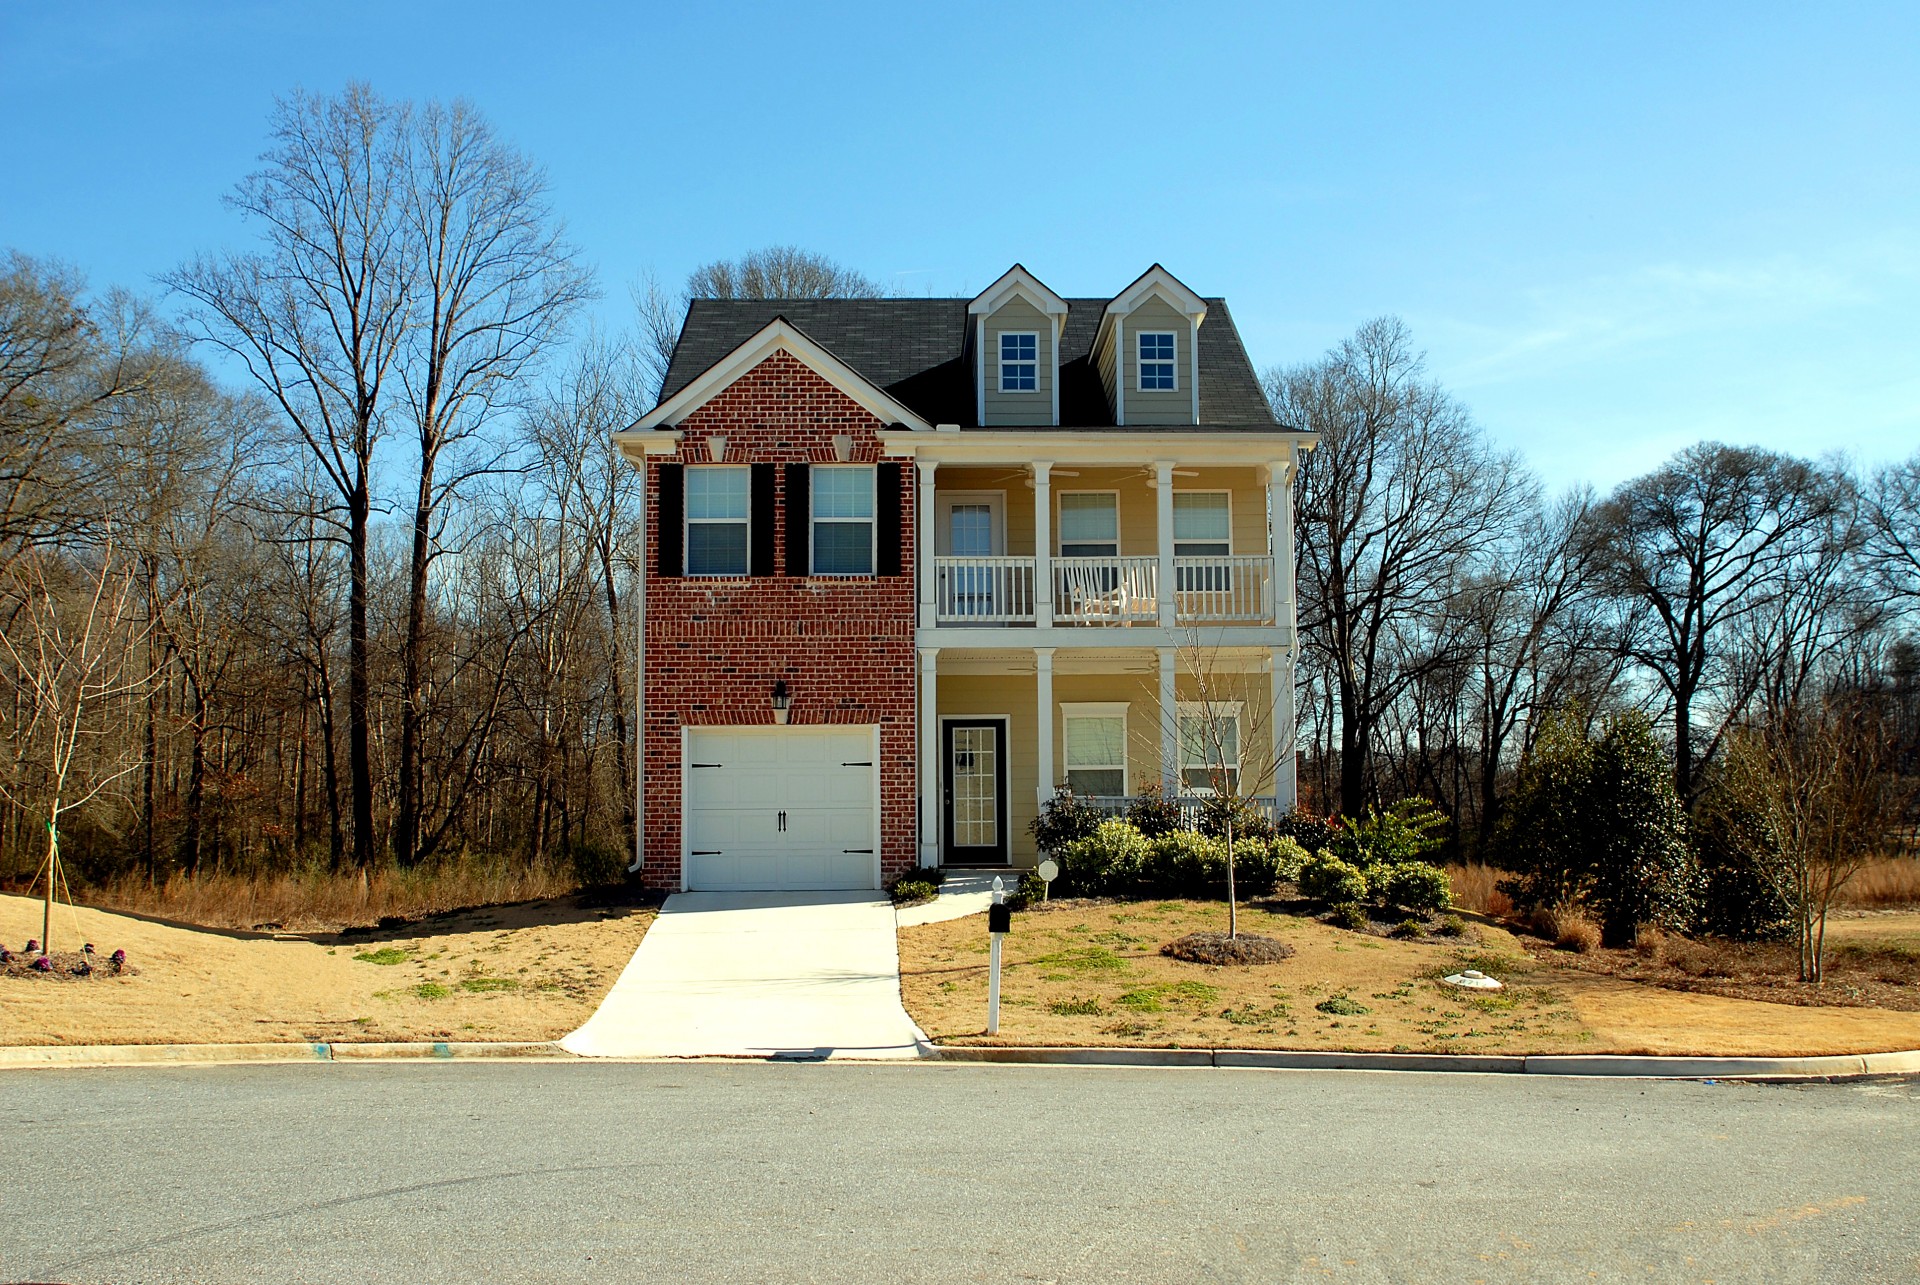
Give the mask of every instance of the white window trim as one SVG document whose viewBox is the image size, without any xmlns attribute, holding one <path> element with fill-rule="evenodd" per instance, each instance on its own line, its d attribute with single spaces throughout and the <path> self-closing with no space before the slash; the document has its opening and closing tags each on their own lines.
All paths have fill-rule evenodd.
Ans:
<svg viewBox="0 0 1920 1285">
<path fill-rule="evenodd" d="M 745 578 L 751 576 L 753 551 L 752 532 L 752 518 L 753 504 L 751 466 L 730 464 L 688 464 L 688 475 L 705 470 L 735 470 L 747 475 L 747 496 L 746 513 L 743 519 L 693 518 L 683 493 L 682 571 L 685 578 L 714 579 Z M 745 552 L 745 565 L 740 572 L 693 572 L 689 570 L 691 550 L 691 530 L 695 524 L 706 525 L 741 525 L 746 531 Z"/>
<path fill-rule="evenodd" d="M 1214 765 L 1204 762 L 1190 765 L 1186 760 L 1185 739 L 1180 733 L 1180 724 L 1189 717 L 1206 718 L 1210 706 L 1216 717 L 1231 717 L 1235 722 L 1234 758 L 1219 765 L 1224 770 L 1231 771 L 1237 780 L 1243 779 L 1244 740 L 1246 728 L 1243 713 L 1244 702 L 1237 700 L 1225 701 L 1176 701 L 1175 749 L 1180 759 L 1176 778 L 1183 793 L 1189 788 L 1185 782 L 1185 773 L 1190 770 L 1210 770 Z"/>
<path fill-rule="evenodd" d="M 1127 743 L 1129 734 L 1130 702 L 1064 702 L 1059 704 L 1061 737 L 1060 775 L 1062 780 L 1070 779 L 1068 774 L 1073 770 L 1110 771 L 1117 767 L 1122 777 L 1122 787 L 1119 798 L 1131 796 L 1131 776 L 1128 762 Z M 1088 718 L 1120 718 L 1122 725 L 1121 762 L 1117 764 L 1073 764 L 1069 758 L 1070 738 L 1067 733 L 1067 724 L 1073 720 Z"/>
<path fill-rule="evenodd" d="M 1114 557 L 1122 556 L 1122 537 L 1120 493 L 1118 489 L 1080 489 L 1082 490 L 1054 491 L 1053 537 L 1054 548 L 1053 557 L 1069 557 L 1061 551 L 1064 545 L 1062 538 L 1064 506 L 1062 502 L 1068 495 L 1108 495 L 1113 497 L 1115 518 Z M 1075 556 L 1108 556 L 1104 555 L 1070 555 Z"/>
<path fill-rule="evenodd" d="M 1179 550 L 1180 541 L 1176 538 L 1174 542 L 1175 556 L 1217 556 L 1232 557 L 1234 544 L 1233 537 L 1234 530 L 1233 515 L 1233 493 L 1231 489 L 1221 488 L 1194 488 L 1180 489 L 1176 488 L 1175 495 L 1221 495 L 1227 498 L 1227 550 L 1225 554 L 1217 555 L 1180 555 Z M 1193 540 L 1186 543 L 1198 543 Z"/>
<path fill-rule="evenodd" d="M 872 578 L 877 575 L 877 467 L 873 465 L 846 464 L 817 464 L 809 468 L 808 547 L 808 575 L 831 578 Z M 864 572 L 826 572 L 817 569 L 814 544 L 819 525 L 823 522 L 850 525 L 863 520 L 848 518 L 822 518 L 817 515 L 817 485 L 822 471 L 850 470 L 863 469 L 868 477 L 872 515 L 864 520 L 869 528 L 869 569 Z"/>
<path fill-rule="evenodd" d="M 1039 331 L 1000 330 L 996 332 L 997 387 L 1000 394 L 1022 396 L 1038 396 L 1043 390 L 1039 389 L 1038 374 L 1040 366 Z M 1031 389 L 1015 389 L 1006 387 L 1006 369 L 1009 363 L 1004 356 L 1004 340 L 1009 337 L 1025 337 L 1033 340 L 1035 356 L 1033 363 L 1035 387 Z M 1021 361 L 1013 364 L 1027 364 Z"/>
<path fill-rule="evenodd" d="M 1135 331 L 1135 361 L 1136 369 L 1135 392 L 1156 395 L 1173 395 L 1180 391 L 1178 330 L 1146 330 Z M 1143 386 L 1144 369 L 1143 344 L 1145 338 L 1150 335 L 1157 336 L 1164 335 L 1171 338 L 1173 347 L 1171 362 L 1155 364 L 1170 364 L 1172 369 L 1173 385 L 1172 389 L 1148 388 Z"/>
</svg>

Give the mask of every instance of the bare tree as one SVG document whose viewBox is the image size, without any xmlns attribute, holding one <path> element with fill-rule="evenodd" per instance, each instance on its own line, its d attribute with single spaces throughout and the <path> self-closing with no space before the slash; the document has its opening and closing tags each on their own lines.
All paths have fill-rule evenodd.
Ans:
<svg viewBox="0 0 1920 1285">
<path fill-rule="evenodd" d="M 394 833 L 395 856 L 405 866 L 420 856 L 424 680 L 431 565 L 439 550 L 435 516 L 464 484 L 499 467 L 501 452 L 486 450 L 480 439 L 495 411 L 510 402 L 516 381 L 538 358 L 593 287 L 547 205 L 544 175 L 527 158 L 504 143 L 470 105 L 457 101 L 448 107 L 435 103 L 403 116 L 401 165 L 404 280 L 414 311 L 396 367 L 417 446 L 416 489 L 412 504 L 405 630 L 401 645 L 401 721 Z M 445 472 L 450 452 L 480 446 Z"/>
<path fill-rule="evenodd" d="M 1792 911 L 1799 944 L 1801 981 L 1824 982 L 1825 921 L 1838 894 L 1864 864 L 1879 854 L 1902 815 L 1905 791 L 1888 767 L 1885 733 L 1867 703 L 1849 697 L 1832 696 L 1770 711 L 1762 722 L 1740 726 L 1733 732 L 1728 759 L 1728 787 L 1754 824 L 1733 826 L 1733 838 Z"/>
<path fill-rule="evenodd" d="M 187 322 L 200 338 L 235 356 L 274 403 L 329 484 L 328 503 L 321 513 L 344 546 L 348 573 L 348 747 L 353 859 L 359 865 L 371 863 L 375 854 L 373 767 L 368 712 L 371 707 L 368 558 L 374 494 L 373 460 L 388 417 L 388 382 L 407 347 L 417 282 L 408 215 L 407 110 L 357 83 L 335 98 L 299 93 L 278 101 L 263 167 L 242 181 L 228 203 L 262 228 L 263 251 L 199 257 L 164 280 L 192 301 Z"/>
<path fill-rule="evenodd" d="M 1920 452 L 1903 462 L 1888 465 L 1876 471 L 1867 487 L 1863 507 L 1863 518 L 1867 531 L 1864 556 L 1887 596 L 1910 610 L 1920 610 Z"/>
<path fill-rule="evenodd" d="M 1826 539 L 1844 490 L 1835 477 L 1800 460 L 1770 452 L 1709 442 L 1686 448 L 1660 469 L 1622 485 L 1595 512 L 1590 526 L 1591 552 L 1600 586 L 1626 613 L 1623 653 L 1653 677 L 1671 705 L 1674 724 L 1675 789 L 1690 806 L 1698 772 L 1717 749 L 1734 703 L 1723 689 L 1720 718 L 1701 735 L 1695 721 L 1705 697 L 1727 678 L 1726 637 L 1738 622 L 1778 598 L 1794 572 Z"/>
<path fill-rule="evenodd" d="M 1303 461 L 1297 541 L 1301 569 L 1301 638 L 1327 669 L 1339 720 L 1340 807 L 1356 812 L 1374 787 L 1372 760 L 1377 729 L 1390 705 L 1428 670 L 1449 660 L 1444 650 L 1399 646 L 1446 597 L 1524 508 L 1532 486 L 1514 457 L 1491 449 L 1467 413 L 1435 384 L 1423 379 L 1424 365 L 1403 322 L 1387 317 L 1367 324 L 1318 363 L 1268 374 L 1268 393 L 1281 422 L 1318 432 L 1319 444 Z"/>
<path fill-rule="evenodd" d="M 64 816 L 90 804 L 139 768 L 138 745 L 119 734 L 126 720 L 118 706 L 136 694 L 151 676 L 143 662 L 135 576 L 119 559 L 110 538 L 95 563 L 83 567 L 45 554 L 25 554 L 13 560 L 0 581 L 0 608 L 6 612 L 0 638 L 7 679 L 14 690 L 14 718 L 6 730 L 12 753 L 11 770 L 0 784 L 8 800 L 45 825 L 46 853 L 41 875 L 46 885 L 41 950 L 51 954 L 51 907 L 63 880 L 59 831 Z"/>
</svg>

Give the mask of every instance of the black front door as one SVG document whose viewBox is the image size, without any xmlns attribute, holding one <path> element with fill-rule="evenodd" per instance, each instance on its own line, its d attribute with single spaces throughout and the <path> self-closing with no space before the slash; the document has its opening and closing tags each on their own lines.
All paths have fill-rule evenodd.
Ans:
<svg viewBox="0 0 1920 1285">
<path fill-rule="evenodd" d="M 951 719 L 942 723 L 943 863 L 953 865 L 1009 864 L 1006 747 L 1006 724 L 999 719 Z"/>
</svg>

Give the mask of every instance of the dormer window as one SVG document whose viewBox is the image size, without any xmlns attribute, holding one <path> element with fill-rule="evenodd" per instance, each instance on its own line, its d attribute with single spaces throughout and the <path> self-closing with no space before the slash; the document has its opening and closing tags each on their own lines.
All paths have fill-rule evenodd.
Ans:
<svg viewBox="0 0 1920 1285">
<path fill-rule="evenodd" d="M 1031 332 L 1001 332 L 1000 337 L 1000 392 L 1037 392 L 1038 348 L 1038 335 Z"/>
<path fill-rule="evenodd" d="M 1175 333 L 1171 332 L 1141 332 L 1138 336 L 1138 387 L 1140 391 L 1176 391 Z"/>
</svg>

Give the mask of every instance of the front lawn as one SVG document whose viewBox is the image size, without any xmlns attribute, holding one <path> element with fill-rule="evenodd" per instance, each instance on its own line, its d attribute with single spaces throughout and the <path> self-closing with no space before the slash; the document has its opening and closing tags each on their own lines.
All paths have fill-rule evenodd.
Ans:
<svg viewBox="0 0 1920 1285">
<path fill-rule="evenodd" d="M 1161 956 L 1159 946 L 1189 932 L 1225 930 L 1227 909 L 1218 901 L 1170 900 L 1130 902 L 1046 902 L 1016 915 L 1006 944 L 1001 1032 L 985 1036 L 988 937 L 983 916 L 907 928 L 900 932 L 903 995 L 909 1011 L 934 1041 L 953 1044 L 1250 1048 L 1525 1054 L 1597 1052 L 1790 1055 L 1920 1048 L 1920 1014 L 1876 1009 L 1787 1005 L 1676 990 L 1578 968 L 1564 953 L 1530 950 L 1505 929 L 1475 921 L 1462 937 L 1403 940 L 1333 927 L 1301 913 L 1298 901 L 1242 905 L 1240 929 L 1280 939 L 1296 951 L 1282 963 L 1220 968 Z M 1503 992 L 1482 995 L 1445 986 L 1440 976 L 1473 967 L 1507 983 Z"/>
</svg>

